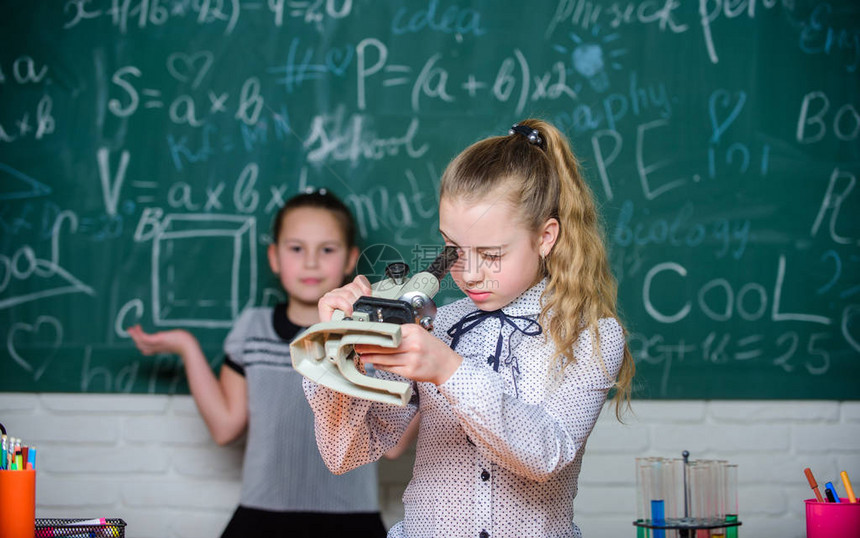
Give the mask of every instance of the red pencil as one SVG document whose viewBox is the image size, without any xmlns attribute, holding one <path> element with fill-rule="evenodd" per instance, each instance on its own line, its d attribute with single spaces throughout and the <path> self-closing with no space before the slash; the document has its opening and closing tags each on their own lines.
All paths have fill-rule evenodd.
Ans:
<svg viewBox="0 0 860 538">
<path fill-rule="evenodd" d="M 818 502 L 825 502 L 824 498 L 820 492 L 819 488 L 810 468 L 805 468 L 804 472 L 811 488 L 814 492 Z"/>
</svg>

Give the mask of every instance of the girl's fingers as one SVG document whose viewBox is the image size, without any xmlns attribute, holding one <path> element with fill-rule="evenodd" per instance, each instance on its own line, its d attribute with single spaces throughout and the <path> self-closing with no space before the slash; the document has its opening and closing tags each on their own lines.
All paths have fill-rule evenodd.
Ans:
<svg viewBox="0 0 860 538">
<path fill-rule="evenodd" d="M 151 334 L 144 332 L 140 326 L 136 325 L 126 330 L 128 334 L 138 347 L 145 346 L 149 346 L 157 340 L 155 334 Z"/>
<path fill-rule="evenodd" d="M 391 356 L 374 354 L 361 355 L 361 363 L 365 365 L 370 365 L 374 368 L 380 370 L 392 371 L 405 365 L 402 362 Z"/>
<path fill-rule="evenodd" d="M 373 345 L 363 345 L 359 344 L 354 346 L 356 352 L 361 355 L 368 354 L 386 354 L 386 355 L 399 353 L 402 351 L 398 348 L 391 348 Z"/>
<path fill-rule="evenodd" d="M 368 279 L 363 275 L 357 275 L 353 281 L 353 283 L 357 285 L 359 289 L 359 296 L 364 295 L 371 295 L 372 291 L 371 285 Z"/>
<path fill-rule="evenodd" d="M 319 306 L 321 321 L 326 321 L 330 320 L 332 315 L 335 310 L 342 310 L 346 316 L 352 315 L 352 305 L 355 301 L 351 299 L 352 295 L 343 289 L 339 289 L 326 294 L 320 299 Z"/>
<path fill-rule="evenodd" d="M 394 356 L 393 354 L 389 354 L 375 353 L 367 352 L 369 353 L 360 353 L 359 355 L 362 362 L 377 362 L 381 364 L 384 363 L 389 364 L 394 363 L 398 363 L 402 362 L 399 358 Z"/>
<path fill-rule="evenodd" d="M 349 295 L 350 305 L 363 296 L 368 296 L 372 294 L 372 290 L 368 280 L 363 275 L 359 275 L 349 284 L 343 288 Z"/>
<path fill-rule="evenodd" d="M 341 296 L 343 295 L 333 297 L 329 304 L 332 308 L 332 310 L 339 310 L 343 311 L 346 316 L 351 315 L 353 310 L 352 306 L 355 301 L 351 299 L 351 296 Z"/>
<path fill-rule="evenodd" d="M 343 311 L 345 316 L 350 316 L 353 311 L 353 304 L 362 296 L 371 294 L 372 292 L 369 282 L 364 276 L 359 275 L 349 284 L 327 293 L 320 299 L 319 306 L 319 310 L 321 321 L 326 321 L 330 320 L 332 315 L 335 310 Z"/>
</svg>

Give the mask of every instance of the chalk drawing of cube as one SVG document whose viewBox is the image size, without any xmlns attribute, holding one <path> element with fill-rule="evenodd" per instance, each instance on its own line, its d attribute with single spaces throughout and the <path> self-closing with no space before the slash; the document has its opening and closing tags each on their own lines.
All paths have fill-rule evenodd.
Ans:
<svg viewBox="0 0 860 538">
<path fill-rule="evenodd" d="M 255 220 L 252 216 L 197 214 L 179 214 L 166 216 L 153 242 L 152 261 L 152 295 L 154 324 L 159 326 L 230 327 L 243 308 L 251 305 L 256 295 L 257 267 Z"/>
</svg>

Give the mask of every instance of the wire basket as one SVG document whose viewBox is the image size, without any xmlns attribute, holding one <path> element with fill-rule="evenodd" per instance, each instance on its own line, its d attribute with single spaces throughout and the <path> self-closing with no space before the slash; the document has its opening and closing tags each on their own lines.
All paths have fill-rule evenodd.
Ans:
<svg viewBox="0 0 860 538">
<path fill-rule="evenodd" d="M 76 538 L 117 537 L 124 538 L 126 522 L 121 519 L 105 519 L 103 524 L 81 523 L 93 521 L 88 519 L 50 518 L 36 518 L 35 523 L 35 538 L 61 537 Z"/>
</svg>

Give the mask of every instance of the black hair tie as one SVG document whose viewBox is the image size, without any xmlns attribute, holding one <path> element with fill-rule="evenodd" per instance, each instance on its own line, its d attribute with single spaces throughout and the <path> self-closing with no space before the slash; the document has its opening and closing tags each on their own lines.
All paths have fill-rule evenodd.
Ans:
<svg viewBox="0 0 860 538">
<path fill-rule="evenodd" d="M 309 195 L 314 194 L 320 196 L 326 196 L 328 193 L 327 189 L 323 188 L 318 188 L 316 189 L 312 187 L 306 187 L 304 190 L 304 194 Z"/>
<path fill-rule="evenodd" d="M 511 135 L 517 133 L 525 136 L 528 142 L 539 147 L 546 152 L 546 144 L 539 131 L 520 124 L 516 124 L 511 127 L 508 134 Z"/>
</svg>

